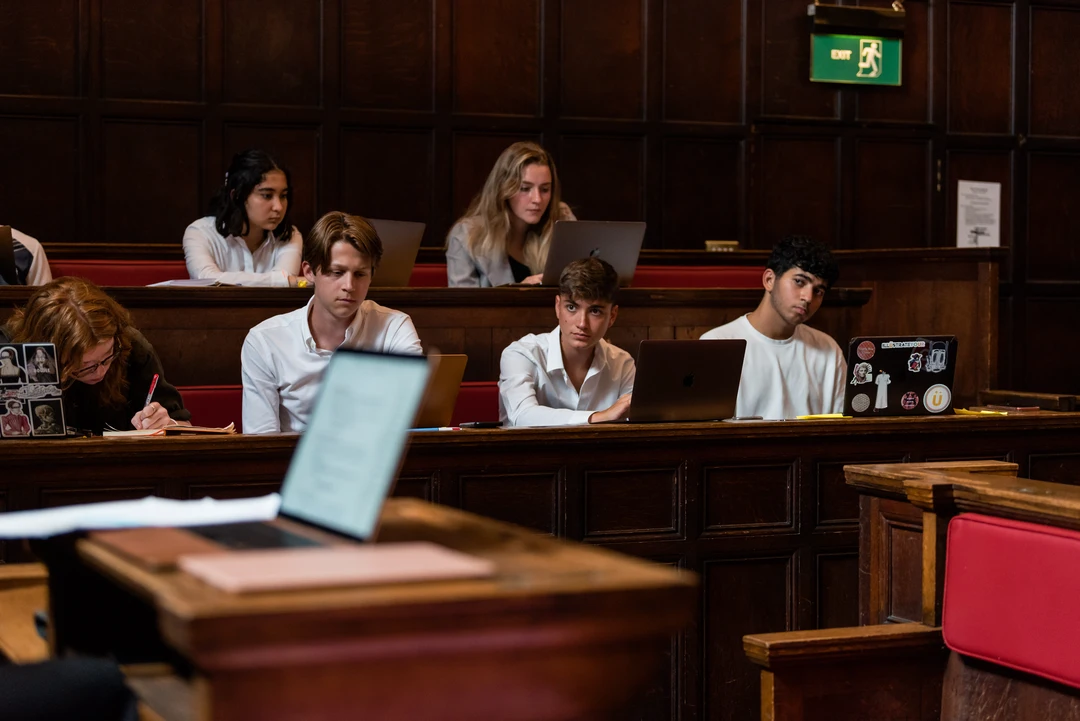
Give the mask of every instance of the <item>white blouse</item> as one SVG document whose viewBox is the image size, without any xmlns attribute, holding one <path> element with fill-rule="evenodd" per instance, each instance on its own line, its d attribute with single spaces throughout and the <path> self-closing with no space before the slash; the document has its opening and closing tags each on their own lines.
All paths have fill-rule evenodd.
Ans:
<svg viewBox="0 0 1080 721">
<path fill-rule="evenodd" d="M 254 286 L 269 286 L 286 287 L 290 284 L 287 277 L 299 275 L 302 255 L 302 236 L 294 226 L 288 242 L 281 242 L 269 232 L 265 241 L 252 253 L 243 238 L 231 235 L 225 238 L 215 229 L 215 216 L 207 216 L 192 223 L 185 231 L 183 245 L 187 269 L 192 279 L 214 279 L 224 284 Z"/>
</svg>

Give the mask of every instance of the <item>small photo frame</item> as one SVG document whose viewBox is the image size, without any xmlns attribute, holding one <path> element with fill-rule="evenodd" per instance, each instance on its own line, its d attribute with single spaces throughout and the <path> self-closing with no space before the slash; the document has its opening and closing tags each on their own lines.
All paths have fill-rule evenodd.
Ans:
<svg viewBox="0 0 1080 721">
<path fill-rule="evenodd" d="M 59 384 L 59 377 L 55 346 L 51 343 L 29 344 L 23 345 L 23 351 L 25 355 L 25 368 L 27 375 L 27 382 L 34 384 Z"/>
<path fill-rule="evenodd" d="M 32 431 L 31 420 L 27 413 L 27 402 L 17 398 L 7 398 L 0 402 L 0 436 L 7 438 L 29 437 Z"/>
<path fill-rule="evenodd" d="M 1 345 L 0 350 L 0 386 L 7 385 L 21 385 L 27 383 L 27 375 L 21 353 L 21 347 L 14 345 Z"/>
<path fill-rule="evenodd" d="M 64 422 L 63 408 L 61 399 L 30 401 L 30 413 L 33 433 L 33 437 L 66 436 L 66 430 Z"/>
</svg>

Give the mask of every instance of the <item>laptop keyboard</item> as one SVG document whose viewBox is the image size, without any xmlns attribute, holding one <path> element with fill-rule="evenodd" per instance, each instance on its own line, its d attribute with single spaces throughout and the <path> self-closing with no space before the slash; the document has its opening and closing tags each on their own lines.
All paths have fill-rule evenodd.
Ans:
<svg viewBox="0 0 1080 721">
<path fill-rule="evenodd" d="M 308 547 L 319 546 L 318 542 L 267 523 L 236 523 L 191 527 L 188 530 L 226 547 L 233 549 L 259 549 Z"/>
</svg>

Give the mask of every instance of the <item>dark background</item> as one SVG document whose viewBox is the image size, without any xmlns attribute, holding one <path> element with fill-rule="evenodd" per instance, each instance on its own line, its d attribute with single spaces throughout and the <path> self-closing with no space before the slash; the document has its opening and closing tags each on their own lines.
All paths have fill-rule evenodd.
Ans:
<svg viewBox="0 0 1080 721">
<path fill-rule="evenodd" d="M 179 244 L 186 224 L 203 214 L 233 152 L 252 145 L 275 151 L 293 170 L 296 218 L 303 231 L 328 208 L 429 223 L 425 244 L 438 246 L 504 146 L 517 139 L 537 139 L 555 153 L 567 200 L 581 219 L 646 219 L 648 248 L 701 248 L 704 239 L 739 239 L 743 248 L 765 248 L 787 232 L 807 232 L 845 249 L 955 245 L 955 181 L 959 178 L 1002 182 L 1003 243 L 1012 249 L 1002 275 L 1001 386 L 1080 392 L 1080 375 L 1072 372 L 1080 345 L 1068 319 L 1080 313 L 1080 212 L 1071 203 L 1080 186 L 1079 0 L 950 2 L 908 1 L 902 88 L 849 89 L 810 83 L 807 0 L 192 0 L 7 0 L 0 16 L 0 219 L 46 242 Z"/>
</svg>

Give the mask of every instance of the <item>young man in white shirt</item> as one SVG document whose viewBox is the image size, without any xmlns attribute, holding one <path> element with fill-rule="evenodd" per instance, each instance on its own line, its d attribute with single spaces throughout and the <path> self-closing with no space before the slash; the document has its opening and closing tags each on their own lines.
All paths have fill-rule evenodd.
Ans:
<svg viewBox="0 0 1080 721">
<path fill-rule="evenodd" d="M 618 274 L 608 263 L 597 258 L 587 258 L 569 264 L 561 274 L 559 292 L 555 299 L 555 310 L 559 325 L 552 332 L 540 335 L 530 334 L 508 346 L 502 353 L 499 385 L 500 419 L 506 426 L 548 426 L 596 423 L 624 418 L 629 408 L 635 375 L 635 363 L 629 354 L 605 341 L 603 337 L 616 320 L 618 308 L 614 299 L 618 288 Z"/>
<path fill-rule="evenodd" d="M 775 246 L 763 274 L 764 295 L 755 311 L 701 335 L 702 339 L 745 339 L 747 343 L 737 401 L 736 416 L 770 419 L 792 418 L 801 415 L 843 412 L 846 366 L 843 354 L 835 341 L 826 334 L 804 325 L 820 307 L 826 290 L 835 282 L 839 274 L 838 266 L 827 246 L 805 236 L 788 236 Z"/>
<path fill-rule="evenodd" d="M 304 430 L 326 365 L 334 350 L 340 346 L 383 352 L 422 354 L 422 348 L 410 316 L 364 299 L 382 255 L 382 244 L 374 228 L 363 218 L 334 211 L 321 217 L 304 241 L 301 286 L 314 285 L 314 296 L 304 308 L 265 320 L 249 332 L 242 350 L 243 408 L 243 429 L 246 434 Z"/>
</svg>

